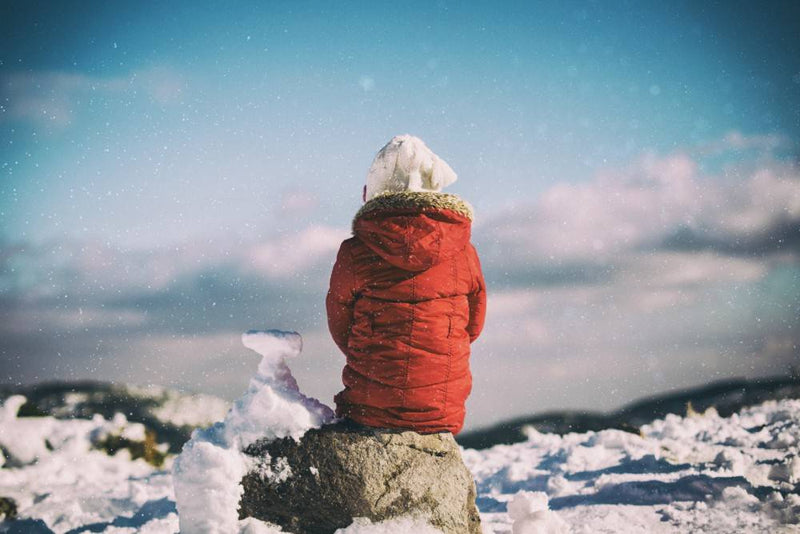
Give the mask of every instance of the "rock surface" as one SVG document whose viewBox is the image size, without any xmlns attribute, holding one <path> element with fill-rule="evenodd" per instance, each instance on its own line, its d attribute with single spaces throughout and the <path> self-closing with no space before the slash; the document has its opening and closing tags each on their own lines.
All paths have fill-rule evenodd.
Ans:
<svg viewBox="0 0 800 534">
<path fill-rule="evenodd" d="M 459 449 L 452 435 L 448 433 L 422 435 L 411 431 L 389 431 L 340 423 L 311 430 L 298 442 L 290 438 L 268 442 L 256 442 L 244 451 L 254 459 L 254 466 L 243 479 L 244 494 L 240 503 L 240 517 L 253 517 L 273 523 L 295 534 L 326 534 L 350 525 L 355 517 L 365 517 L 375 522 L 403 515 L 422 518 L 445 533 L 460 534 L 481 533 L 480 520 L 475 503 L 475 486 L 471 475 L 462 461 Z"/>
</svg>

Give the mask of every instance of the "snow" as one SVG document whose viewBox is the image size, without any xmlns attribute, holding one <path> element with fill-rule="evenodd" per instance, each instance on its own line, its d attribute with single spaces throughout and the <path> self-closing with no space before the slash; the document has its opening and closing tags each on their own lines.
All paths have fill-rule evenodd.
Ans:
<svg viewBox="0 0 800 534">
<path fill-rule="evenodd" d="M 318 401 L 302 394 L 286 362 L 287 358 L 297 357 L 302 349 L 302 339 L 298 333 L 274 331 L 251 331 L 242 336 L 243 345 L 262 355 L 262 359 L 246 393 L 235 402 L 223 421 L 207 429 L 196 430 L 174 463 L 173 474 L 176 502 L 180 517 L 180 528 L 182 533 L 228 533 L 237 531 L 238 519 L 238 506 L 243 490 L 240 481 L 253 464 L 241 451 L 259 439 L 274 439 L 288 437 L 299 439 L 308 429 L 318 427 L 334 418 L 332 410 Z M 276 475 L 286 477 L 291 474 L 283 472 Z"/>
<path fill-rule="evenodd" d="M 186 425 L 195 427 L 208 425 L 223 419 L 230 407 L 230 403 L 211 395 L 202 394 L 180 395 L 167 389 L 164 393 L 165 400 L 157 407 L 152 410 L 152 414 L 160 421 L 178 426 Z"/>
<path fill-rule="evenodd" d="M 7 398 L 0 412 L 0 423 L 4 431 L 0 436 L 0 443 L 12 457 L 22 464 L 27 464 L 47 455 L 46 437 L 51 433 L 53 418 L 43 418 L 39 420 L 29 418 L 19 419 L 16 416 L 19 409 L 26 401 L 25 396 L 15 395 Z M 7 460 L 4 456 L 0 465 L 4 465 Z"/>
<path fill-rule="evenodd" d="M 512 534 L 566 534 L 570 531 L 568 525 L 555 513 L 549 510 L 547 493 L 541 492 L 534 492 L 520 491 L 510 500 L 507 506 L 508 515 L 512 523 Z"/>
<path fill-rule="evenodd" d="M 639 433 L 610 430 L 560 436 L 528 429 L 526 442 L 483 450 L 463 450 L 463 459 L 475 477 L 484 532 L 500 534 L 619 532 L 708 532 L 800 532 L 800 400 L 786 400 L 753 406 L 724 419 L 712 409 L 703 414 L 671 415 L 642 427 Z M 143 438 L 145 428 L 119 414 L 108 420 L 98 415 L 89 420 L 17 416 L 25 398 L 12 395 L 0 408 L 0 443 L 7 456 L 0 471 L 0 495 L 16 501 L 21 531 L 42 523 L 55 532 L 79 531 L 129 533 L 219 532 L 245 534 L 277 534 L 282 529 L 252 518 L 238 520 L 239 481 L 246 469 L 259 469 L 245 460 L 240 450 L 259 438 L 294 437 L 333 418 L 326 406 L 301 394 L 285 360 L 300 354 L 301 340 L 297 334 L 274 332 L 248 332 L 243 343 L 264 356 L 245 394 L 233 406 L 223 422 L 195 432 L 179 457 L 169 457 L 161 470 L 123 450 L 112 456 L 96 447 L 109 434 L 135 440 Z M 337 534 L 436 533 L 421 519 L 403 517 L 377 524 L 361 517 Z M 278 460 L 269 475 L 283 479 L 293 476 Z"/>
<path fill-rule="evenodd" d="M 164 532 L 164 524 L 177 524 L 171 478 L 168 473 L 156 470 L 142 459 L 132 460 L 128 451 L 123 449 L 111 456 L 95 447 L 97 440 L 110 434 L 141 437 L 145 434 L 141 424 L 127 422 L 122 414 L 117 414 L 110 422 L 97 414 L 92 420 L 59 420 L 52 417 L 17 417 L 17 410 L 25 401 L 24 397 L 14 396 L 6 400 L 0 412 L 0 446 L 8 452 L 10 459 L 0 471 L 0 496 L 12 498 L 16 502 L 20 517 L 42 520 L 54 532 L 64 532 L 91 524 L 93 532 L 126 532 L 120 527 L 131 527 L 126 531 Z"/>
<path fill-rule="evenodd" d="M 282 534 L 284 531 L 277 527 L 258 520 L 254 518 L 247 518 L 238 522 L 238 527 L 239 529 L 238 534 Z"/>
<path fill-rule="evenodd" d="M 425 521 L 420 519 L 416 519 L 409 517 L 403 517 L 376 523 L 371 522 L 368 518 L 356 518 L 352 524 L 345 528 L 337 530 L 335 534 L 442 534 L 439 530 L 434 528 Z"/>
<path fill-rule="evenodd" d="M 556 436 L 529 429 L 526 443 L 496 446 L 484 451 L 464 450 L 463 458 L 477 480 L 479 505 L 485 524 L 496 533 L 558 532 L 549 523 L 555 513 L 570 526 L 572 532 L 779 532 L 800 532 L 800 497 L 797 493 L 798 446 L 800 442 L 800 400 L 784 400 L 749 408 L 724 419 L 713 410 L 684 417 L 670 415 L 641 428 L 639 434 L 613 430 Z M 519 495 L 527 495 L 528 513 L 519 512 Z"/>
</svg>

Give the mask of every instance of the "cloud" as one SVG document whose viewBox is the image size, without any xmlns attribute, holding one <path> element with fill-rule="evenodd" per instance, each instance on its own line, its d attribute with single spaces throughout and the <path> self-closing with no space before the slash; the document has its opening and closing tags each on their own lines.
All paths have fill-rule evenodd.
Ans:
<svg viewBox="0 0 800 534">
<path fill-rule="evenodd" d="M 556 408 L 612 408 L 642 395 L 731 376 L 761 376 L 788 373 L 800 344 L 796 324 L 800 277 L 800 174 L 795 164 L 760 156 L 715 174 L 706 171 L 701 156 L 689 149 L 666 155 L 647 154 L 622 169 L 606 169 L 585 184 L 556 184 L 538 198 L 481 218 L 474 235 L 489 287 L 489 312 L 483 336 L 473 347 L 472 366 L 475 382 L 467 424 L 480 425 L 505 417 Z M 95 377 L 170 385 L 236 396 L 252 373 L 253 357 L 239 345 L 239 333 L 250 328 L 283 328 L 300 330 L 308 342 L 295 373 L 308 391 L 327 399 L 340 387 L 339 377 L 343 359 L 327 334 L 323 299 L 339 242 L 350 235 L 346 228 L 308 224 L 300 217 L 261 240 L 241 243 L 228 239 L 206 237 L 171 247 L 129 250 L 87 241 L 0 242 L 0 361 L 9 381 L 29 381 L 58 377 Z M 289 192 L 283 202 L 291 211 L 311 204 L 301 192 L 296 203 Z"/>
<path fill-rule="evenodd" d="M 701 250 L 712 249 L 725 253 L 748 252 L 767 254 L 797 248 L 798 236 L 796 230 L 800 225 L 800 169 L 793 163 L 771 161 L 759 168 L 748 170 L 745 165 L 728 170 L 720 176 L 701 173 L 701 163 L 684 151 L 665 156 L 646 155 L 627 168 L 605 170 L 590 182 L 575 184 L 556 184 L 534 201 L 514 206 L 488 217 L 476 231 L 486 248 L 498 256 L 502 253 L 506 269 L 511 265 L 532 266 L 545 276 L 548 270 L 544 266 L 607 265 L 620 255 L 643 249 Z M 588 268 L 589 279 L 603 280 Z"/>
<path fill-rule="evenodd" d="M 499 405 L 515 415 L 565 407 L 611 409 L 627 401 L 673 387 L 689 387 L 709 380 L 734 376 L 761 376 L 788 373 L 796 358 L 800 337 L 795 327 L 800 280 L 800 172 L 795 164 L 760 155 L 737 162 L 716 174 L 708 172 L 700 151 L 688 149 L 665 155 L 646 154 L 625 168 L 604 170 L 587 183 L 554 185 L 539 197 L 482 218 L 474 233 L 490 291 L 486 331 L 473 350 L 474 393 L 468 410 L 474 421 L 491 421 Z M 732 134 L 718 144 L 729 151 L 743 148 L 767 150 L 780 145 L 772 136 L 745 138 Z"/>
<path fill-rule="evenodd" d="M 500 287 L 489 281 L 489 303 L 485 333 L 473 347 L 471 362 L 475 384 L 469 410 L 471 423 L 480 425 L 493 420 L 500 409 L 506 417 L 554 409 L 611 409 L 631 400 L 673 388 L 695 386 L 711 380 L 740 376 L 755 377 L 788 374 L 795 360 L 800 340 L 796 327 L 797 296 L 800 292 L 800 266 L 797 261 L 772 261 L 723 255 L 706 251 L 698 253 L 663 252 L 631 255 L 618 265 L 614 278 L 598 284 Z"/>
<path fill-rule="evenodd" d="M 726 153 L 733 151 L 759 151 L 768 153 L 783 148 L 788 147 L 790 144 L 787 139 L 779 135 L 774 134 L 756 135 L 745 135 L 738 131 L 730 131 L 722 138 L 701 144 L 693 149 L 692 152 L 700 156 L 716 155 Z"/>
<path fill-rule="evenodd" d="M 160 106 L 176 102 L 185 91 L 186 81 L 182 75 L 168 67 L 158 66 L 132 72 L 128 75 L 113 77 L 92 76 L 83 73 L 62 71 L 43 71 L 11 72 L 0 75 L 0 96 L 5 103 L 4 113 L 0 113 L 0 123 L 10 120 L 23 120 L 57 131 L 65 129 L 73 123 L 88 100 L 112 95 L 134 97 L 142 93 Z"/>
<path fill-rule="evenodd" d="M 237 337 L 242 330 L 267 327 L 313 331 L 325 323 L 321 304 L 338 245 L 349 234 L 345 229 L 309 227 L 295 233 L 248 245 L 209 240 L 186 243 L 182 246 L 147 250 L 123 250 L 99 243 L 64 242 L 3 244 L 0 259 L 0 355 L 6 362 L 21 361 L 27 377 L 54 366 L 65 358 L 72 362 L 86 362 L 88 357 L 113 345 L 118 353 L 127 352 L 129 346 L 154 338 L 172 337 L 178 339 L 217 335 Z M 54 359 L 50 363 L 42 353 L 31 359 L 30 351 L 43 351 Z M 32 367 L 34 361 L 39 363 L 39 370 Z M 332 342 L 327 349 L 336 351 Z"/>
<path fill-rule="evenodd" d="M 307 270 L 316 264 L 323 258 L 328 259 L 336 254 L 340 243 L 350 235 L 348 230 L 337 228 L 313 226 L 291 235 L 250 247 L 246 252 L 248 268 L 271 277 L 284 278 Z"/>
<path fill-rule="evenodd" d="M 622 171 L 607 171 L 590 182 L 578 184 L 556 184 L 531 203 L 515 206 L 488 219 L 480 230 L 488 235 L 500 246 L 507 249 L 517 261 L 529 262 L 601 260 L 650 241 L 668 228 L 688 223 L 703 209 L 700 191 L 695 179 L 697 164 L 683 153 L 664 158 L 646 157 L 637 162 L 633 167 Z"/>
<path fill-rule="evenodd" d="M 181 97 L 185 94 L 188 84 L 184 76 L 175 70 L 165 66 L 156 66 L 150 68 L 132 72 L 127 78 L 130 86 L 136 89 L 140 88 L 154 101 L 159 104 L 164 105 L 175 103 L 180 101 Z"/>
<path fill-rule="evenodd" d="M 362 75 L 359 79 L 358 83 L 364 92 L 370 92 L 374 90 L 376 84 L 375 80 L 372 76 L 368 75 Z"/>
<path fill-rule="evenodd" d="M 350 233 L 345 229 L 314 226 L 259 242 L 244 244 L 206 239 L 171 247 L 142 250 L 121 249 L 101 243 L 68 240 L 43 243 L 0 243 L 0 366 L 5 370 L 1 380 L 26 382 L 58 378 L 98 378 L 143 383 L 158 383 L 236 397 L 252 373 L 258 359 L 240 346 L 240 332 L 253 328 L 282 328 L 302 331 L 307 339 L 307 362 L 324 357 L 326 364 L 298 370 L 314 391 L 328 393 L 337 388 L 341 362 L 334 357 L 339 352 L 327 334 L 322 302 L 338 245 Z M 317 367 L 326 371 L 325 380 L 315 373 Z"/>
<path fill-rule="evenodd" d="M 217 238 L 188 241 L 176 246 L 141 249 L 118 248 L 107 243 L 69 239 L 35 243 L 0 241 L 0 289 L 13 294 L 25 294 L 28 299 L 53 299 L 67 293 L 80 298 L 94 298 L 100 295 L 123 296 L 132 293 L 137 295 L 158 293 L 183 284 L 188 279 L 208 278 L 210 273 L 230 272 L 231 277 L 244 277 L 269 283 L 307 283 L 301 276 L 322 267 L 329 268 L 340 243 L 351 234 L 345 227 L 310 226 L 283 234 L 278 233 L 265 240 L 243 243 Z"/>
<path fill-rule="evenodd" d="M 296 217 L 299 216 L 306 216 L 310 213 L 319 208 L 320 204 L 320 199 L 316 194 L 308 190 L 296 189 L 292 189 L 284 192 L 281 198 L 280 208 L 284 215 Z"/>
<path fill-rule="evenodd" d="M 95 307 L 92 303 L 88 303 L 89 307 L 85 308 L 79 304 L 77 307 L 67 306 L 60 307 L 51 305 L 39 306 L 33 303 L 13 302 L 4 299 L 0 304 L 4 318 L 4 324 L 0 331 L 28 335 L 37 335 L 46 329 L 48 333 L 61 333 L 92 330 L 96 332 L 100 330 L 111 333 L 143 326 L 147 323 L 147 313 L 141 310 L 119 309 L 105 309 L 101 307 Z"/>
</svg>

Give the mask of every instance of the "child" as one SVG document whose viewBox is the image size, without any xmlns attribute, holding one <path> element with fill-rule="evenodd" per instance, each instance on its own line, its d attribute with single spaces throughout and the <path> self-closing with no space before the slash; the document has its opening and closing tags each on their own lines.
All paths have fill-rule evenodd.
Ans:
<svg viewBox="0 0 800 534">
<path fill-rule="evenodd" d="M 485 285 L 476 251 L 470 242 L 472 207 L 457 196 L 440 190 L 456 180 L 456 174 L 418 138 L 407 135 L 394 137 L 375 157 L 368 174 L 363 197 L 365 203 L 353 220 L 353 237 L 342 242 L 332 274 L 326 302 L 330 333 L 347 360 L 342 376 L 345 388 L 335 398 L 337 415 L 371 427 L 410 429 L 422 433 L 448 431 L 454 434 L 462 429 L 465 413 L 464 405 L 472 386 L 469 365 L 470 344 L 482 331 L 486 307 Z"/>
</svg>

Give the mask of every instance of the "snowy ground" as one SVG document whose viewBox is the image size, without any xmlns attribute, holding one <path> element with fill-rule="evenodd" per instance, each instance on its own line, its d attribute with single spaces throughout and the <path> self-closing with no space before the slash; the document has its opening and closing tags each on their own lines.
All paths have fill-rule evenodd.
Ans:
<svg viewBox="0 0 800 534">
<path fill-rule="evenodd" d="M 798 452 L 800 437 L 800 400 L 764 403 L 727 418 L 721 418 L 713 411 L 688 417 L 669 416 L 643 427 L 640 435 L 614 430 L 560 436 L 529 431 L 528 442 L 507 446 L 496 446 L 485 451 L 465 450 L 464 459 L 476 479 L 479 497 L 478 502 L 486 530 L 490 532 L 512 532 L 505 504 L 520 492 L 543 492 L 548 496 L 550 509 L 576 532 L 800 532 L 800 459 Z"/>
<path fill-rule="evenodd" d="M 726 419 L 711 411 L 686 417 L 671 416 L 643 427 L 639 435 L 616 430 L 561 436 L 530 431 L 528 442 L 482 450 L 465 450 L 463 455 L 478 484 L 478 503 L 486 532 L 524 534 L 547 532 L 800 532 L 800 400 L 785 400 L 748 408 Z M 98 416 L 91 420 L 16 417 L 23 398 L 10 397 L 0 411 L 0 443 L 7 459 L 0 470 L 0 496 L 15 500 L 19 518 L 0 523 L 0 532 L 122 532 L 177 533 L 179 522 L 172 475 L 172 456 L 159 469 L 141 458 L 133 460 L 131 450 L 124 448 L 112 456 L 97 447 L 111 436 L 120 436 L 132 443 L 145 440 L 145 428 L 118 415 L 110 421 Z M 284 410 L 299 410 L 292 400 L 307 406 L 318 406 L 294 389 L 288 367 L 275 364 L 272 376 L 264 361 L 237 409 L 214 432 L 217 441 L 207 439 L 210 432 L 196 434 L 195 444 L 231 465 L 230 449 L 236 452 L 252 415 L 285 425 L 279 433 L 295 431 Z M 363 520 L 340 532 L 347 534 L 425 532 L 429 529 L 408 518 L 390 524 L 372 525 Z M 249 520 L 236 523 L 234 530 L 252 534 L 280 532 L 264 523 Z M 189 467 L 190 454 L 180 460 Z"/>
</svg>

